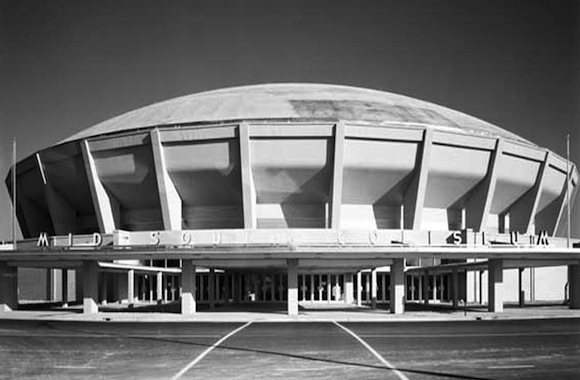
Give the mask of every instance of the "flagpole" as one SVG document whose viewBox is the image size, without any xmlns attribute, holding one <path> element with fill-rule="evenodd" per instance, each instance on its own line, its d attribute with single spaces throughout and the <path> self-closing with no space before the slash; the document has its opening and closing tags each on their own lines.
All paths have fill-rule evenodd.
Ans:
<svg viewBox="0 0 580 380">
<path fill-rule="evenodd" d="M 16 180 L 16 137 L 13 140 L 13 151 L 12 182 L 12 233 L 13 249 L 16 250 L 17 239 L 16 238 Z"/>
<path fill-rule="evenodd" d="M 570 241 L 571 229 L 571 225 L 570 194 L 570 180 L 571 182 L 570 175 L 570 135 L 569 132 L 566 136 L 566 149 L 567 153 L 566 166 L 566 177 L 567 183 L 566 187 L 567 217 L 567 248 L 571 247 Z"/>
</svg>

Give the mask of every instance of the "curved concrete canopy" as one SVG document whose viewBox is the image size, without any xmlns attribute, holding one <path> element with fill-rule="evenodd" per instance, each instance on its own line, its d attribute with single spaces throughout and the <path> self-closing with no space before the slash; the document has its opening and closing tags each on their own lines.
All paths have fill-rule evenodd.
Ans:
<svg viewBox="0 0 580 380">
<path fill-rule="evenodd" d="M 533 145 L 532 143 L 514 134 L 489 123 L 457 111 L 420 100 L 397 94 L 355 87 L 320 84 L 285 84 L 279 83 L 236 87 L 204 92 L 171 99 L 131 111 L 98 124 L 71 136 L 62 142 L 67 142 L 90 137 L 135 129 L 168 125 L 239 120 L 287 119 L 320 120 L 343 120 L 381 123 L 386 126 L 390 124 L 431 126 L 460 133 L 492 137 L 500 137 Z"/>
</svg>

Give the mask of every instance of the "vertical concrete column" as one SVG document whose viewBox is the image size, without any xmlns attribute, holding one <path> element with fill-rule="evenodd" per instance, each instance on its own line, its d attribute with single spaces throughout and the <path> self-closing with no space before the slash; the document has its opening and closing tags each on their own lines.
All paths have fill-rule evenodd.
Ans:
<svg viewBox="0 0 580 380">
<path fill-rule="evenodd" d="M 107 297 L 108 290 L 107 287 L 107 273 L 105 272 L 101 272 L 100 278 L 101 284 L 101 303 L 102 305 L 106 305 L 108 300 Z"/>
<path fill-rule="evenodd" d="M 163 300 L 163 273 L 161 272 L 157 272 L 156 291 L 156 298 L 157 304 L 162 304 Z"/>
<path fill-rule="evenodd" d="M 568 265 L 568 275 L 569 297 L 569 305 L 570 309 L 580 309 L 580 264 L 575 265 Z"/>
<path fill-rule="evenodd" d="M 361 307 L 362 305 L 362 274 L 359 270 L 359 272 L 357 272 L 357 290 L 356 288 L 357 295 L 356 299 L 357 297 L 356 303 L 357 301 L 357 307 Z"/>
<path fill-rule="evenodd" d="M 7 262 L 1 261 L 0 264 L 0 313 L 19 309 L 18 308 L 17 281 L 17 267 L 8 266 Z"/>
<path fill-rule="evenodd" d="M 209 307 L 214 309 L 215 305 L 215 269 L 211 268 L 209 272 L 208 296 L 209 300 Z"/>
<path fill-rule="evenodd" d="M 68 295 L 68 269 L 64 268 L 61 275 L 62 279 L 61 284 L 61 289 L 62 307 L 66 308 L 67 307 L 69 302 Z"/>
<path fill-rule="evenodd" d="M 167 276 L 163 276 L 163 301 L 166 302 L 168 301 L 168 280 L 169 275 L 165 275 Z"/>
<path fill-rule="evenodd" d="M 75 268 L 75 300 L 78 304 L 83 298 L 83 281 L 82 270 L 81 268 L 77 268 L 76 270 Z"/>
<path fill-rule="evenodd" d="M 353 276 L 352 272 L 351 273 L 345 274 L 345 291 L 344 289 L 345 295 L 345 303 L 350 304 L 352 304 L 354 300 Z"/>
<path fill-rule="evenodd" d="M 369 273 L 364 276 L 365 278 L 365 300 L 367 303 L 372 300 L 371 299 L 370 279 L 371 275 L 371 274 Z"/>
<path fill-rule="evenodd" d="M 438 277 L 435 273 L 433 276 L 433 285 L 432 292 L 433 300 L 435 301 L 439 300 L 437 298 L 437 290 L 438 286 L 437 281 Z"/>
<path fill-rule="evenodd" d="M 149 301 L 152 302 L 153 302 L 154 298 L 153 283 L 153 274 L 151 273 L 149 273 Z"/>
<path fill-rule="evenodd" d="M 483 279 L 484 271 L 479 271 L 479 278 L 478 282 L 479 286 L 479 303 L 482 304 L 483 304 L 484 300 L 483 299 Z"/>
<path fill-rule="evenodd" d="M 135 301 L 135 292 L 134 288 L 135 280 L 134 270 L 132 269 L 128 271 L 127 276 L 127 295 L 128 303 L 129 305 L 133 305 Z"/>
<path fill-rule="evenodd" d="M 423 275 L 422 286 L 422 290 L 423 300 L 426 305 L 429 304 L 429 272 L 425 271 Z"/>
<path fill-rule="evenodd" d="M 327 302 L 331 303 L 330 302 L 332 299 L 332 276 L 333 275 L 329 274 L 327 276 Z"/>
<path fill-rule="evenodd" d="M 196 301 L 195 297 L 196 291 L 196 278 L 195 280 L 196 273 L 196 269 L 194 265 L 192 260 L 188 259 L 182 259 L 182 277 L 181 308 L 181 314 L 186 315 L 191 315 L 196 313 Z"/>
<path fill-rule="evenodd" d="M 404 312 L 405 304 L 405 284 L 404 263 L 404 259 L 398 258 L 393 260 L 393 264 L 391 265 L 390 278 L 390 312 L 394 314 L 401 314 Z"/>
<path fill-rule="evenodd" d="M 451 280 L 452 296 L 452 304 L 455 309 L 459 306 L 459 279 L 458 270 L 453 268 Z"/>
<path fill-rule="evenodd" d="M 371 270 L 371 308 L 376 310 L 377 306 L 377 287 L 378 289 L 377 282 L 377 270 L 376 268 Z"/>
<path fill-rule="evenodd" d="M 386 294 L 387 290 L 386 281 L 386 277 L 385 273 L 382 273 L 381 276 L 381 298 L 382 302 L 386 302 L 387 299 Z"/>
<path fill-rule="evenodd" d="M 55 300 L 55 289 L 56 281 L 55 270 L 51 268 L 47 268 L 46 271 L 46 300 L 50 302 Z"/>
<path fill-rule="evenodd" d="M 501 259 L 490 259 L 488 262 L 488 311 L 493 312 L 503 312 L 503 263 Z"/>
<path fill-rule="evenodd" d="M 418 299 L 416 299 L 420 301 L 423 300 L 423 277 L 420 273 L 417 277 L 418 279 Z"/>
<path fill-rule="evenodd" d="M 310 301 L 313 302 L 314 302 L 315 299 L 314 295 L 315 289 L 315 285 L 314 276 L 312 273 L 310 276 Z"/>
<path fill-rule="evenodd" d="M 82 273 L 83 281 L 83 313 L 86 314 L 98 313 L 98 262 L 94 260 L 89 261 L 83 261 L 83 269 Z"/>
<path fill-rule="evenodd" d="M 518 268 L 518 289 L 519 303 L 519 307 L 524 307 L 525 305 L 525 292 L 523 289 L 523 278 L 524 268 Z"/>
<path fill-rule="evenodd" d="M 145 282 L 147 279 L 146 280 L 145 275 L 141 275 L 143 276 L 140 276 L 141 280 L 141 285 L 139 289 L 140 291 L 141 296 L 141 300 L 144 301 L 147 299 L 147 295 L 145 292 L 146 284 L 145 286 Z"/>
<path fill-rule="evenodd" d="M 288 316 L 298 316 L 298 259 L 288 259 L 287 262 L 287 300 Z"/>
<path fill-rule="evenodd" d="M 335 301 L 339 301 L 340 300 L 341 290 L 341 285 L 339 280 L 341 275 L 337 274 L 335 276 L 335 281 L 333 287 L 334 299 Z"/>
</svg>

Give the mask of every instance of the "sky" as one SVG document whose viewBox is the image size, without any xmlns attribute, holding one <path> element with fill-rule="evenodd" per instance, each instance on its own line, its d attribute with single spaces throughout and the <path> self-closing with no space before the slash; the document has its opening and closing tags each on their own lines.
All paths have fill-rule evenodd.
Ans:
<svg viewBox="0 0 580 380">
<path fill-rule="evenodd" d="M 565 134 L 571 134 L 572 161 L 580 163 L 580 2 L 568 1 L 326 1 L 320 0 L 298 1 L 158 1 L 0 0 L 0 194 L 0 239 L 10 240 L 10 198 L 3 182 L 11 165 L 12 141 L 16 137 L 20 160 L 77 132 L 124 112 L 166 99 L 207 90 L 240 85 L 276 82 L 306 82 L 350 85 L 404 94 L 464 112 L 500 126 L 565 157 Z M 573 209 L 572 235 L 580 238 L 580 204 Z"/>
</svg>

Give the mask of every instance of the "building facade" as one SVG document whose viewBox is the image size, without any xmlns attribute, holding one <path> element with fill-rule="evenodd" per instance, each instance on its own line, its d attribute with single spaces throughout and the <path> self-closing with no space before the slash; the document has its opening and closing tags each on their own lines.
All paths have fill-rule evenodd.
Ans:
<svg viewBox="0 0 580 380">
<path fill-rule="evenodd" d="M 287 302 L 289 315 L 297 314 L 299 302 L 336 302 L 354 304 L 388 302 L 393 313 L 402 313 L 406 301 L 487 302 L 490 311 L 501 311 L 505 300 L 569 299 L 572 307 L 580 307 L 580 250 L 565 236 L 566 212 L 578 189 L 578 172 L 575 165 L 521 137 L 471 116 L 426 102 L 386 92 L 342 86 L 305 84 L 272 84 L 225 89 L 186 96 L 151 105 L 105 121 L 26 158 L 16 165 L 16 212 L 25 240 L 0 246 L 1 302 L 6 310 L 18 307 L 18 275 L 26 268 L 45 268 L 47 298 L 65 301 L 82 298 L 86 312 L 97 312 L 99 302 L 179 301 L 183 313 L 195 313 L 197 303 Z M 12 191 L 12 172 L 5 181 Z"/>
</svg>

